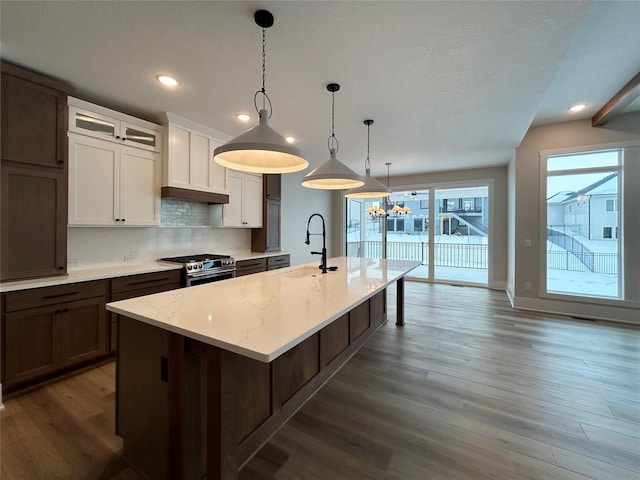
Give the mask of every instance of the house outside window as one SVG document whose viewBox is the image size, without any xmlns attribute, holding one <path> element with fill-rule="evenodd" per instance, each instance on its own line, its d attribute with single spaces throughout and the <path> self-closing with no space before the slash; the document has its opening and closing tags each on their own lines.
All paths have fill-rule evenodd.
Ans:
<svg viewBox="0 0 640 480">
<path fill-rule="evenodd" d="M 622 242 L 617 236 L 619 220 L 618 203 L 621 197 L 619 192 L 622 179 L 622 149 L 608 150 L 546 156 L 546 192 L 547 198 L 546 221 L 547 240 L 545 249 L 546 259 L 546 292 L 553 293 L 586 296 L 598 296 L 620 298 L 622 293 L 620 269 L 622 254 Z"/>
</svg>

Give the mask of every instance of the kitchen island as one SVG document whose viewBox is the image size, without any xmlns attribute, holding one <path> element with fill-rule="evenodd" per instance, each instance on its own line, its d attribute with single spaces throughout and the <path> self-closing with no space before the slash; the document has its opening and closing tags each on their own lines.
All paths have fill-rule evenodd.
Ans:
<svg viewBox="0 0 640 480">
<path fill-rule="evenodd" d="M 124 455 L 138 468 L 152 479 L 235 479 L 241 466 L 331 375 L 337 371 L 386 320 L 386 287 L 397 282 L 397 323 L 402 324 L 404 276 L 420 263 L 416 262 L 338 257 L 329 260 L 328 265 L 338 269 L 321 275 L 316 262 L 108 304 L 107 309 L 120 315 L 117 373 L 117 430 L 124 440 Z"/>
</svg>

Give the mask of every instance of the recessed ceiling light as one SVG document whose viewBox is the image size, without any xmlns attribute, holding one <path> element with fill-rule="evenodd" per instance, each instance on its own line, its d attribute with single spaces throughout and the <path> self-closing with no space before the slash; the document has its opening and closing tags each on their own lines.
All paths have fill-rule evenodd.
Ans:
<svg viewBox="0 0 640 480">
<path fill-rule="evenodd" d="M 176 79 L 170 76 L 166 75 L 157 75 L 156 78 L 158 82 L 165 86 L 172 87 L 176 87 L 179 83 Z"/>
<path fill-rule="evenodd" d="M 289 143 L 294 143 L 296 140 L 296 138 L 291 136 L 287 136 L 286 138 L 285 136 L 285 140 Z"/>
<path fill-rule="evenodd" d="M 237 114 L 236 117 L 239 120 L 243 122 L 246 122 L 250 120 L 251 118 L 251 116 L 247 114 Z"/>
<path fill-rule="evenodd" d="M 578 104 L 571 106 L 569 109 L 569 111 L 574 112 L 579 112 L 585 109 L 587 105 L 583 104 Z"/>
</svg>

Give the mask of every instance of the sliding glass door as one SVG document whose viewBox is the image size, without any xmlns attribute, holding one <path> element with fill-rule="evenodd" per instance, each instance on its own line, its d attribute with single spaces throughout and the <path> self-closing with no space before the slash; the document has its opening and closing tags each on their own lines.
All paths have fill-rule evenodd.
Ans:
<svg viewBox="0 0 640 480">
<path fill-rule="evenodd" d="M 420 261 L 420 266 L 411 272 L 408 278 L 418 280 L 431 280 L 456 283 L 488 285 L 489 247 L 489 185 L 467 186 L 403 191 L 395 192 L 385 201 L 381 199 L 371 200 L 346 198 L 346 247 L 347 255 L 368 258 L 382 258 Z"/>
<path fill-rule="evenodd" d="M 434 230 L 434 278 L 438 280 L 487 285 L 488 281 L 489 214 L 489 204 L 488 185 L 481 186 L 454 188 L 444 188 L 435 190 L 436 212 Z"/>
<path fill-rule="evenodd" d="M 420 261 L 421 265 L 410 274 L 414 277 L 426 279 L 429 273 L 428 263 L 429 259 L 429 225 L 428 190 L 395 193 L 385 201 L 381 199 L 371 200 L 347 198 L 346 227 L 347 255 L 366 258 L 382 258 Z"/>
</svg>

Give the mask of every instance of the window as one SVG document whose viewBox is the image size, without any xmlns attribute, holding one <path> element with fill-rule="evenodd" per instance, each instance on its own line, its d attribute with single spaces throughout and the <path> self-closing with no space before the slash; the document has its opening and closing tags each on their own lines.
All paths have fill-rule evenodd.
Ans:
<svg viewBox="0 0 640 480">
<path fill-rule="evenodd" d="M 605 211 L 608 212 L 615 212 L 616 210 L 615 199 L 606 199 L 605 202 Z"/>
<path fill-rule="evenodd" d="M 622 181 L 622 151 L 617 149 L 569 154 L 551 155 L 546 158 L 546 197 L 547 201 L 546 218 L 546 292 L 561 294 L 621 298 L 621 276 L 619 272 L 622 254 L 622 242 L 617 237 L 618 225 L 621 220 L 617 213 Z"/>
</svg>

